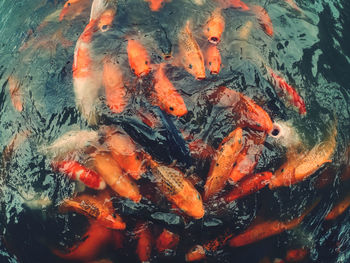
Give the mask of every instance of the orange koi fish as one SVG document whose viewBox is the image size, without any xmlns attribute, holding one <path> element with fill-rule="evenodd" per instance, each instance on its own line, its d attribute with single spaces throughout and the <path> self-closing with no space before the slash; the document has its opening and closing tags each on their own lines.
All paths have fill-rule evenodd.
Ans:
<svg viewBox="0 0 350 263">
<path fill-rule="evenodd" d="M 208 200 L 209 198 L 223 189 L 229 177 L 231 171 L 236 161 L 239 154 L 243 147 L 242 129 L 238 127 L 232 132 L 222 141 L 217 150 L 215 158 L 212 161 L 205 186 L 204 187 L 204 200 Z"/>
<path fill-rule="evenodd" d="M 260 25 L 263 30 L 268 36 L 272 37 L 274 33 L 273 26 L 271 19 L 267 11 L 261 6 L 256 5 L 252 5 L 251 8 L 252 12 L 255 14 Z"/>
<path fill-rule="evenodd" d="M 179 235 L 173 233 L 166 229 L 163 230 L 163 231 L 158 237 L 156 241 L 156 247 L 158 251 L 158 252 L 162 253 L 167 250 L 171 250 L 176 248 L 179 242 Z"/>
<path fill-rule="evenodd" d="M 205 259 L 208 252 L 212 253 L 220 249 L 225 246 L 227 242 L 233 235 L 234 234 L 226 233 L 222 235 L 221 235 L 213 240 L 211 240 L 202 245 L 197 245 L 194 247 L 186 254 L 185 258 L 187 262 L 195 261 L 199 261 Z"/>
<path fill-rule="evenodd" d="M 350 205 L 350 195 L 346 195 L 345 198 L 344 198 L 335 205 L 330 212 L 326 215 L 325 220 L 333 220 L 335 219 L 345 211 Z"/>
<path fill-rule="evenodd" d="M 264 146 L 263 145 L 266 137 L 266 133 L 257 131 L 252 134 L 248 135 L 245 140 L 245 146 L 237 158 L 236 164 L 233 168 L 229 176 L 229 181 L 232 183 L 236 183 L 246 176 L 252 173 L 257 163 Z"/>
<path fill-rule="evenodd" d="M 112 112 L 117 113 L 121 113 L 127 105 L 126 92 L 124 85 L 123 79 L 122 72 L 118 65 L 114 62 L 110 60 L 106 59 L 103 64 L 103 84 L 105 88 L 106 102 Z"/>
<path fill-rule="evenodd" d="M 205 71 L 204 60 L 202 52 L 199 46 L 192 33 L 190 26 L 190 21 L 188 20 L 185 25 L 182 29 L 179 34 L 179 50 L 181 58 L 181 62 L 184 68 L 189 74 L 193 75 L 196 79 L 200 80 L 205 78 Z"/>
<path fill-rule="evenodd" d="M 12 74 L 8 79 L 9 92 L 12 104 L 17 111 L 20 112 L 23 110 L 23 97 L 21 89 L 22 85 Z"/>
<path fill-rule="evenodd" d="M 136 252 L 141 262 L 149 262 L 150 260 L 151 253 L 152 249 L 153 238 L 149 227 L 147 223 L 143 223 L 143 224 L 138 223 L 136 227 L 135 233 L 137 237 L 138 240 L 137 245 Z"/>
<path fill-rule="evenodd" d="M 219 2 L 223 9 L 224 8 L 232 8 L 239 9 L 243 11 L 247 11 L 250 10 L 249 6 L 242 1 L 240 0 L 217 0 L 217 2 Z"/>
<path fill-rule="evenodd" d="M 90 6 L 91 0 L 68 0 L 64 5 L 59 15 L 59 21 L 62 21 L 63 19 L 67 19 L 71 20 L 78 16 L 88 9 Z"/>
<path fill-rule="evenodd" d="M 331 157 L 335 150 L 336 146 L 337 126 L 335 122 L 331 131 L 329 137 L 326 141 L 320 143 L 315 146 L 309 151 L 303 154 L 297 153 L 293 151 L 292 153 L 287 153 L 287 162 L 278 169 L 271 179 L 269 184 L 269 188 L 271 189 L 282 186 L 288 186 L 296 183 L 302 181 L 314 173 L 324 164 L 328 162 L 332 162 Z"/>
<path fill-rule="evenodd" d="M 304 248 L 300 248 L 298 249 L 292 249 L 287 251 L 285 259 L 288 262 L 299 262 L 304 260 L 307 256 L 309 252 L 308 249 Z"/>
<path fill-rule="evenodd" d="M 81 242 L 77 245 L 73 246 L 68 253 L 64 253 L 57 249 L 53 249 L 52 252 L 59 257 L 68 260 L 73 260 L 77 261 L 84 262 L 95 260 L 98 255 L 103 248 L 110 242 L 111 236 L 111 231 L 97 222 L 92 222 L 88 230 L 81 239 Z"/>
<path fill-rule="evenodd" d="M 94 161 L 94 165 L 97 170 L 101 175 L 109 186 L 117 193 L 121 196 L 132 200 L 135 202 L 139 202 L 142 197 L 139 192 L 138 186 L 125 174 L 123 173 L 121 168 L 111 155 L 104 153 L 98 153 L 93 156 Z"/>
<path fill-rule="evenodd" d="M 149 2 L 149 6 L 152 11 L 158 11 L 164 6 L 165 2 L 169 2 L 172 0 L 146 0 L 144 1 Z"/>
<path fill-rule="evenodd" d="M 279 234 L 283 232 L 294 228 L 302 222 L 305 217 L 318 203 L 318 201 L 309 208 L 300 216 L 287 222 L 283 222 L 276 220 L 272 221 L 268 221 L 254 224 L 246 229 L 244 232 L 234 237 L 228 242 L 231 247 L 239 247 L 247 245 L 252 243 L 257 242 L 271 236 Z"/>
<path fill-rule="evenodd" d="M 87 119 L 90 124 L 96 124 L 97 122 L 94 106 L 97 100 L 99 91 L 102 85 L 102 75 L 96 68 L 95 62 L 93 58 L 93 54 L 91 44 L 92 39 L 94 34 L 99 31 L 102 32 L 109 30 L 115 15 L 115 10 L 109 9 L 102 11 L 103 9 L 108 7 L 106 3 L 102 0 L 94 0 L 91 12 L 90 22 L 85 28 L 83 32 L 80 36 L 77 42 L 74 53 L 73 69 L 73 83 L 76 100 L 76 103 L 83 116 Z M 101 6 L 94 3 L 102 3 Z"/>
<path fill-rule="evenodd" d="M 120 230 L 125 229 L 126 225 L 122 219 L 119 215 L 114 215 L 114 211 L 113 206 L 111 203 L 110 198 L 105 198 L 102 200 L 97 200 L 99 199 L 88 195 L 83 195 L 76 197 L 72 200 L 64 200 L 61 206 L 61 210 L 69 210 L 86 215 L 94 219 L 102 225 L 108 228 L 113 229 Z"/>
<path fill-rule="evenodd" d="M 89 187 L 94 189 L 101 190 L 105 188 L 106 184 L 102 177 L 99 174 L 92 170 L 85 167 L 79 163 L 75 161 L 59 161 L 53 163 L 53 167 L 60 172 L 65 174 L 69 176 L 70 179 L 82 182 L 84 184 Z"/>
<path fill-rule="evenodd" d="M 138 41 L 136 40 L 130 39 L 128 40 L 127 49 L 128 57 L 130 66 L 135 75 L 139 77 L 146 76 L 151 70 L 150 58 L 145 47 Z"/>
<path fill-rule="evenodd" d="M 196 219 L 199 219 L 203 217 L 205 212 L 202 201 L 201 196 L 193 186 L 184 176 L 182 172 L 174 168 L 168 167 L 164 165 L 159 164 L 152 160 L 150 160 L 150 164 L 152 172 L 156 180 L 156 182 L 159 188 L 169 201 L 174 204 L 182 210 L 188 215 Z"/>
<path fill-rule="evenodd" d="M 238 183 L 238 184 L 231 192 L 227 194 L 224 198 L 226 202 L 231 202 L 240 198 L 241 198 L 258 191 L 264 187 L 269 184 L 269 180 L 272 176 L 272 172 L 263 172 L 253 175 L 252 175 Z"/>
<path fill-rule="evenodd" d="M 287 100 L 294 106 L 298 109 L 300 114 L 306 114 L 306 108 L 304 100 L 302 98 L 293 87 L 288 84 L 285 79 L 284 79 L 276 74 L 270 67 L 266 66 L 265 66 L 269 75 L 272 77 L 272 81 L 276 89 L 278 89 L 287 96 Z"/>
<path fill-rule="evenodd" d="M 225 26 L 225 22 L 224 18 L 221 13 L 221 8 L 216 8 L 213 12 L 206 23 L 203 30 L 204 34 L 207 38 L 209 42 L 215 45 L 217 45 L 221 40 L 221 36 L 224 30 Z"/>
<path fill-rule="evenodd" d="M 164 71 L 165 63 L 161 63 L 154 77 L 154 83 L 155 99 L 154 103 L 160 107 L 163 110 L 172 115 L 180 117 L 184 115 L 188 112 L 185 104 L 183 99 L 180 94 L 179 94 L 165 74 Z"/>
<path fill-rule="evenodd" d="M 273 130 L 273 124 L 271 119 L 267 112 L 264 110 L 251 99 L 248 97 L 240 93 L 230 89 L 224 86 L 221 86 L 211 94 L 208 97 L 210 102 L 222 107 L 232 108 L 232 112 L 240 114 L 238 121 L 241 127 L 248 127 L 260 131 L 264 131 L 268 133 Z"/>
<path fill-rule="evenodd" d="M 218 46 L 211 46 L 207 49 L 206 56 L 207 68 L 209 69 L 211 74 L 213 75 L 217 75 L 219 73 L 221 65 L 221 56 L 218 48 L 216 47 Z"/>
<path fill-rule="evenodd" d="M 124 246 L 124 238 L 125 240 L 124 232 L 122 231 L 113 231 L 112 233 L 112 237 L 113 247 L 116 249 L 122 249 Z"/>
<path fill-rule="evenodd" d="M 144 171 L 142 164 L 142 158 L 141 154 L 137 150 L 136 145 L 128 135 L 120 131 L 106 128 L 106 141 L 109 148 L 113 157 L 117 162 L 122 169 L 132 177 L 137 180 L 140 179 L 141 175 Z"/>
</svg>

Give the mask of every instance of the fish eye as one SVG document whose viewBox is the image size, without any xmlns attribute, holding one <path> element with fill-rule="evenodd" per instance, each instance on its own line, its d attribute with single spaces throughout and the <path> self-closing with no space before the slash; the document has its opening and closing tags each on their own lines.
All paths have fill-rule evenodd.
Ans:
<svg viewBox="0 0 350 263">
<path fill-rule="evenodd" d="M 209 63 L 210 67 L 212 63 L 210 61 Z"/>
<path fill-rule="evenodd" d="M 148 65 L 148 61 L 145 61 L 145 64 Z"/>
<path fill-rule="evenodd" d="M 169 110 L 174 111 L 174 108 L 173 107 L 169 107 Z"/>
<path fill-rule="evenodd" d="M 136 69 L 132 68 L 132 72 L 135 72 L 135 70 Z"/>
<path fill-rule="evenodd" d="M 101 29 L 103 32 L 107 31 L 108 27 L 108 25 L 103 25 L 101 28 Z"/>
<path fill-rule="evenodd" d="M 71 6 L 71 3 L 69 2 L 66 4 L 69 6 Z"/>
<path fill-rule="evenodd" d="M 189 69 L 192 69 L 192 64 L 189 64 Z"/>
</svg>

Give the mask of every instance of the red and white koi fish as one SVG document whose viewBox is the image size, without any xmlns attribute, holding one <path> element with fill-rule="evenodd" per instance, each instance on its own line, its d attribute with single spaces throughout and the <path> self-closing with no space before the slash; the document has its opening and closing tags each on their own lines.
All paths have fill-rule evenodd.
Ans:
<svg viewBox="0 0 350 263">
<path fill-rule="evenodd" d="M 256 5 L 251 5 L 251 11 L 255 14 L 260 25 L 263 30 L 268 36 L 272 37 L 274 33 L 273 26 L 271 19 L 268 13 L 262 6 Z"/>
</svg>

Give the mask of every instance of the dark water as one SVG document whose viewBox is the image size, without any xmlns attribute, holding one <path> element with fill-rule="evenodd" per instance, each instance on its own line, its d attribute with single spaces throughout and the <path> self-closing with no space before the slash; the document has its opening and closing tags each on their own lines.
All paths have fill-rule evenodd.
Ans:
<svg viewBox="0 0 350 263">
<path fill-rule="evenodd" d="M 200 82 L 180 68 L 169 66 L 168 76 L 184 97 L 189 113 L 178 119 L 168 116 L 163 117 L 177 129 L 186 131 L 216 147 L 236 125 L 225 112 L 206 103 L 204 99 L 206 92 L 224 84 L 252 98 L 268 112 L 273 121 L 288 123 L 299 136 L 306 147 L 311 148 L 327 136 L 330 125 L 336 117 L 338 131 L 336 151 L 331 162 L 302 183 L 272 191 L 265 189 L 222 208 L 210 210 L 202 220 L 185 220 L 180 216 L 168 213 L 167 204 L 156 206 L 146 201 L 137 206 L 116 199 L 115 206 L 129 225 L 126 232 L 129 239 L 125 251 L 115 252 L 107 247 L 103 258 L 110 258 L 113 262 L 136 261 L 133 228 L 137 219 L 145 219 L 151 222 L 156 230 L 164 226 L 179 234 L 181 239 L 176 255 L 164 259 L 152 253 L 155 262 L 169 260 L 182 263 L 185 254 L 191 246 L 202 243 L 229 229 L 236 234 L 242 232 L 257 216 L 269 220 L 287 220 L 299 215 L 318 199 L 318 204 L 299 226 L 294 229 L 253 244 L 236 249 L 226 247 L 208 259 L 209 262 L 258 262 L 264 257 L 283 258 L 289 248 L 307 247 L 310 252 L 305 262 L 350 262 L 350 211 L 346 211 L 334 221 L 325 221 L 324 217 L 338 200 L 346 194 L 350 183 L 339 179 L 350 164 L 348 152 L 350 120 L 349 114 L 350 52 L 350 2 L 346 0 L 295 1 L 304 13 L 297 12 L 282 0 L 260 1 L 245 1 L 264 6 L 272 19 L 275 35 L 270 39 L 255 22 L 247 41 L 240 40 L 237 36 L 244 23 L 255 20 L 252 15 L 232 9 L 224 10 L 226 28 L 221 45 L 222 50 L 223 68 L 218 76 L 211 76 Z M 52 254 L 50 248 L 72 246 L 87 227 L 87 221 L 82 215 L 58 213 L 58 204 L 77 190 L 77 185 L 51 170 L 50 159 L 39 150 L 42 145 L 47 145 L 69 130 L 89 128 L 75 106 L 71 72 L 75 42 L 88 23 L 89 8 L 73 19 L 58 22 L 57 15 L 65 2 L 57 0 L 10 1 L 4 0 L 0 3 L 0 126 L 0 143 L 3 150 L 0 183 L 1 210 L 0 225 L 0 262 L 64 262 Z M 172 0 L 158 13 L 151 13 L 146 3 L 140 0 L 119 1 L 117 14 L 112 29 L 96 38 L 93 42 L 96 54 L 116 54 L 127 73 L 125 79 L 136 80 L 128 69 L 125 35 L 140 34 L 149 45 L 152 63 L 161 63 L 162 53 L 172 49 L 175 55 L 177 51 L 177 34 L 187 19 L 192 18 L 194 32 L 201 47 L 207 45 L 205 38 L 200 36 L 203 25 L 214 5 L 209 0 L 201 7 L 189 1 Z M 283 73 L 284 77 L 296 87 L 306 103 L 307 115 L 303 117 L 285 104 L 268 81 L 262 67 L 263 63 Z M 285 160 L 285 153 L 290 137 L 280 141 L 268 136 L 256 170 L 276 170 Z M 178 157 L 176 150 L 170 148 L 170 153 L 153 152 L 169 164 L 175 157 L 183 169 L 190 163 L 204 180 L 209 167 L 208 162 Z M 19 113 L 14 109 L 9 95 L 8 78 L 12 73 L 20 80 L 24 101 L 24 110 Z M 9 153 L 5 150 L 13 135 L 26 133 L 30 134 Z M 151 108 L 139 93 L 128 106 L 129 111 L 140 105 Z M 329 184 L 321 189 L 314 188 L 315 182 L 321 175 L 330 177 Z M 147 77 L 141 82 L 133 81 L 144 90 L 152 83 Z M 130 132 L 134 129 L 135 137 L 143 129 L 131 125 Z"/>
</svg>

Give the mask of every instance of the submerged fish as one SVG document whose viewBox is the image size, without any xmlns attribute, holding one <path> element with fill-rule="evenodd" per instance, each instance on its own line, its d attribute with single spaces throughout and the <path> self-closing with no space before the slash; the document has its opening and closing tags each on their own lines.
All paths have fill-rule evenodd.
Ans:
<svg viewBox="0 0 350 263">
<path fill-rule="evenodd" d="M 99 173 L 104 179 L 109 186 L 117 193 L 121 196 L 132 200 L 135 202 L 139 202 L 142 197 L 139 192 L 138 186 L 133 182 L 133 180 L 123 173 L 122 169 L 120 167 L 110 154 L 104 153 L 98 153 L 93 155 L 94 166 Z"/>
<path fill-rule="evenodd" d="M 128 42 L 127 46 L 127 50 L 130 68 L 136 76 L 141 77 L 146 76 L 151 71 L 150 58 L 145 47 L 137 40 L 131 39 L 129 39 Z"/>
<path fill-rule="evenodd" d="M 199 219 L 203 217 L 205 213 L 201 196 L 194 187 L 188 180 L 184 178 L 184 174 L 180 171 L 178 169 L 159 164 L 154 161 L 150 159 L 149 160 L 152 172 L 155 178 L 156 182 L 158 186 L 162 192 L 170 202 L 174 204 L 182 210 L 188 215 L 196 219 Z"/>
<path fill-rule="evenodd" d="M 333 220 L 335 219 L 345 211 L 350 205 L 350 195 L 348 194 L 341 200 L 337 203 L 335 205 L 330 212 L 326 215 L 325 220 Z"/>
<path fill-rule="evenodd" d="M 268 13 L 262 6 L 256 5 L 251 5 L 251 11 L 255 14 L 260 25 L 263 30 L 268 36 L 272 37 L 274 33 L 273 26 L 271 19 Z"/>
<path fill-rule="evenodd" d="M 99 223 L 107 228 L 119 230 L 125 229 L 126 225 L 120 216 L 114 213 L 114 209 L 109 196 L 104 194 L 100 194 L 99 196 L 95 197 L 88 195 L 81 195 L 72 199 L 72 200 L 68 199 L 64 200 L 60 208 L 62 210 L 74 211 L 88 216 L 94 219 Z"/>
<path fill-rule="evenodd" d="M 160 64 L 158 69 L 154 76 L 154 84 L 155 98 L 154 103 L 160 107 L 163 110 L 170 114 L 180 117 L 187 114 L 187 109 L 184 100 L 167 77 L 164 72 L 165 63 Z"/>
<path fill-rule="evenodd" d="M 332 162 L 331 155 L 332 157 L 336 147 L 337 125 L 335 121 L 331 130 L 328 138 L 324 141 L 316 145 L 310 150 L 304 153 L 300 153 L 293 151 L 287 153 L 287 159 L 286 163 L 279 168 L 272 177 L 269 185 L 270 189 L 282 186 L 289 186 L 298 182 L 302 181 L 314 173 L 324 164 L 328 162 Z"/>
<path fill-rule="evenodd" d="M 181 30 L 179 34 L 178 41 L 180 56 L 180 58 L 182 65 L 187 72 L 192 75 L 199 80 L 205 78 L 205 73 L 204 58 L 201 50 L 199 46 L 192 33 L 190 26 L 191 22 L 188 20 L 185 25 Z"/>
<path fill-rule="evenodd" d="M 221 65 L 221 57 L 219 49 L 218 50 L 217 46 L 211 46 L 207 49 L 206 54 L 206 58 L 205 56 L 207 68 L 209 69 L 211 74 L 214 75 L 220 74 L 219 73 Z"/>
<path fill-rule="evenodd" d="M 306 260 L 305 259 L 309 253 L 308 249 L 304 248 L 299 248 L 297 249 L 291 249 L 286 252 L 286 255 L 285 260 L 288 262 L 300 262 L 304 260 Z"/>
<path fill-rule="evenodd" d="M 24 102 L 23 101 L 23 97 L 22 84 L 12 75 L 10 75 L 10 76 L 8 79 L 9 92 L 12 104 L 17 111 L 20 112 L 23 110 L 23 106 Z"/>
<path fill-rule="evenodd" d="M 122 72 L 118 64 L 110 59 L 106 58 L 103 62 L 103 84 L 105 88 L 106 102 L 107 104 L 114 113 L 121 113 L 127 105 L 126 90 L 124 85 Z"/>
<path fill-rule="evenodd" d="M 225 28 L 225 20 L 221 13 L 221 8 L 216 8 L 213 12 L 206 23 L 203 30 L 204 34 L 207 38 L 210 43 L 217 45 L 221 40 L 221 36 Z"/>
<path fill-rule="evenodd" d="M 158 251 L 158 252 L 162 253 L 166 251 L 167 250 L 171 250 L 176 249 L 180 239 L 179 235 L 176 234 L 166 229 L 163 229 L 162 233 L 157 237 L 156 242 L 156 247 Z"/>
<path fill-rule="evenodd" d="M 204 200 L 208 200 L 209 198 L 223 189 L 228 179 L 236 161 L 239 154 L 243 147 L 242 128 L 237 128 L 228 135 L 221 143 L 217 150 L 216 155 L 212 161 L 210 168 L 204 188 Z"/>
<path fill-rule="evenodd" d="M 59 15 L 59 21 L 66 19 L 72 20 L 73 19 L 81 14 L 89 8 L 90 8 L 91 0 L 68 0 L 64 5 Z"/>
<path fill-rule="evenodd" d="M 150 229 L 149 225 L 146 223 L 138 223 L 135 229 L 135 234 L 137 238 L 137 243 L 136 252 L 140 261 L 143 262 L 149 262 L 150 260 L 151 253 L 152 249 L 153 239 Z"/>
<path fill-rule="evenodd" d="M 220 4 L 222 8 L 232 8 L 239 9 L 243 11 L 247 11 L 250 10 L 249 6 L 242 1 L 240 0 L 215 0 Z"/>
<path fill-rule="evenodd" d="M 165 2 L 169 2 L 172 0 L 144 0 L 149 3 L 150 9 L 153 11 L 158 11 L 164 6 Z"/>
</svg>

